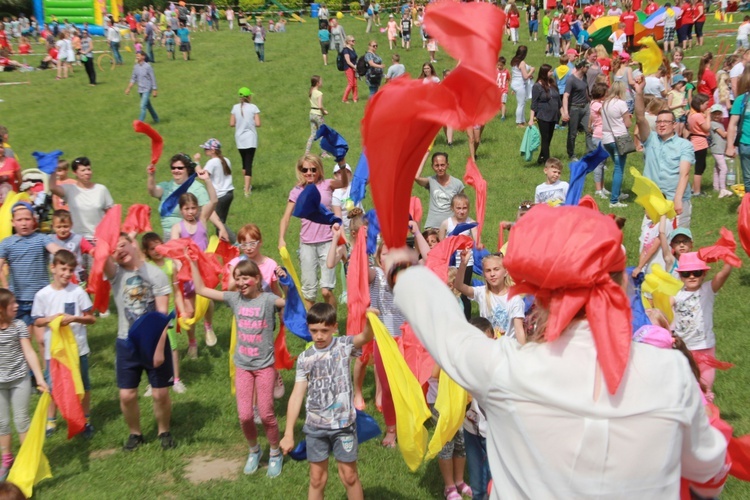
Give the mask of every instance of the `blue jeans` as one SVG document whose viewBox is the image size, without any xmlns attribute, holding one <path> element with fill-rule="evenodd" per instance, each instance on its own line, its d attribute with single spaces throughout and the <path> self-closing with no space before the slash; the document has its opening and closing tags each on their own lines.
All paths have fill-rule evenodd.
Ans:
<svg viewBox="0 0 750 500">
<path fill-rule="evenodd" d="M 150 98 L 151 92 L 145 92 L 140 94 L 141 98 L 140 107 L 140 112 L 139 121 L 145 121 L 147 109 L 151 115 L 155 123 L 159 123 L 159 119 L 157 114 L 150 102 Z"/>
<path fill-rule="evenodd" d="M 739 147 L 740 165 L 743 178 L 743 182 L 745 187 L 745 193 L 750 193 L 750 145 L 740 144 Z"/>
<path fill-rule="evenodd" d="M 610 203 L 614 204 L 619 202 L 619 197 L 621 192 L 621 188 L 626 160 L 627 155 L 621 156 L 617 150 L 616 143 L 609 143 L 603 145 L 605 149 L 613 159 L 614 167 L 611 191 Z"/>
<path fill-rule="evenodd" d="M 469 485 L 472 489 L 473 495 L 473 500 L 483 500 L 487 498 L 487 490 L 489 481 L 491 477 L 487 455 L 486 446 L 486 439 L 469 432 L 463 429 L 466 453 L 466 463 L 469 470 Z"/>
<path fill-rule="evenodd" d="M 374 85 L 368 82 L 369 91 L 369 95 L 370 97 L 374 95 L 378 90 L 379 88 L 379 84 L 374 84 Z"/>
<path fill-rule="evenodd" d="M 119 53 L 120 42 L 110 42 L 110 47 L 113 53 L 113 55 L 115 59 L 116 64 L 123 64 L 123 61 L 120 52 Z"/>
<path fill-rule="evenodd" d="M 264 43 L 255 43 L 255 50 L 259 61 L 263 62 L 264 60 Z"/>
<path fill-rule="evenodd" d="M 153 42 L 147 42 L 146 47 L 147 47 L 147 51 L 148 61 L 151 62 L 155 62 L 153 50 Z"/>
</svg>

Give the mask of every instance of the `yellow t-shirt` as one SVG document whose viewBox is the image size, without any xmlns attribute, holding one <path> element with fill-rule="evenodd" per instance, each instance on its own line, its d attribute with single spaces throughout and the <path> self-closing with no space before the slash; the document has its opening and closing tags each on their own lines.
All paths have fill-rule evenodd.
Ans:
<svg viewBox="0 0 750 500">
<path fill-rule="evenodd" d="M 321 104 L 322 95 L 323 95 L 321 91 L 317 89 L 313 89 L 310 95 L 310 104 L 311 108 L 310 110 L 310 114 L 315 115 L 322 115 Z"/>
</svg>

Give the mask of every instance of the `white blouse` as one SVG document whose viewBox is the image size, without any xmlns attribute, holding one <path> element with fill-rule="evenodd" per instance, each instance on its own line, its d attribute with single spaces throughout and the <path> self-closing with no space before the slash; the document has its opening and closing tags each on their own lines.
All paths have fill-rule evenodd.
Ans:
<svg viewBox="0 0 750 500">
<path fill-rule="evenodd" d="M 492 340 L 468 323 L 448 288 L 427 268 L 416 266 L 398 274 L 394 300 L 427 350 L 452 379 L 468 390 L 486 412 L 489 462 L 494 482 L 492 499 L 623 498 L 656 499 L 679 498 L 680 477 L 705 483 L 723 469 L 727 441 L 710 425 L 701 400 L 700 390 L 683 354 L 635 342 L 631 347 L 629 362 L 617 393 L 611 396 L 597 366 L 594 340 L 587 321 L 574 321 L 555 342 L 520 345 L 513 339 Z M 595 387 L 602 389 L 595 398 Z"/>
</svg>

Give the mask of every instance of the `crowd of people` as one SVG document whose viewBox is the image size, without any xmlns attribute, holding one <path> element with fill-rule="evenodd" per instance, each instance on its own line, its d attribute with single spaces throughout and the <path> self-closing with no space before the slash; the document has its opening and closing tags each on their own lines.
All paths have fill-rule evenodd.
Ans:
<svg viewBox="0 0 750 500">
<path fill-rule="evenodd" d="M 232 229 L 227 222 L 234 195 L 231 164 L 221 143 L 212 137 L 200 145 L 208 161 L 180 153 L 169 158 L 170 180 L 157 183 L 154 164 L 146 168 L 147 194 L 159 200 L 161 232 L 122 232 L 102 264 L 117 312 L 116 373 L 121 410 L 129 432 L 123 450 L 132 452 L 145 443 L 140 423 L 139 386 L 145 371 L 162 449 L 173 449 L 170 392 L 190 391 L 190 381 L 182 379 L 174 324 L 159 332 L 152 363 L 145 362 L 128 339 L 134 324 L 148 313 L 177 311 L 178 322 L 189 319 L 187 357 L 198 358 L 198 326 L 202 323 L 206 347 L 217 345 L 212 318 L 216 301 L 227 305 L 237 325 L 232 356 L 239 422 L 249 449 L 243 473 L 256 474 L 264 454 L 257 433 L 261 425 L 269 445 L 267 476 L 282 475 L 284 455 L 295 452 L 295 427 L 304 403 L 310 498 L 323 498 L 332 454 L 349 499 L 364 497 L 358 471 L 357 411 L 365 409 L 363 350 L 372 346 L 377 385 L 376 404 L 387 424 L 381 445 L 397 447 L 395 399 L 373 317 L 397 340 L 411 328 L 437 363 L 424 387 L 434 420 L 443 371 L 472 394 L 463 424 L 437 455 L 446 500 L 487 497 L 491 482 L 493 498 L 523 494 L 539 498 L 624 495 L 677 497 L 682 476 L 695 496 L 718 496 L 728 471 L 725 438 L 708 422 L 715 409 L 716 334 L 713 325 L 714 301 L 736 263 L 726 258 L 716 272 L 699 256 L 690 227 L 711 150 L 714 187 L 720 198 L 733 195 L 727 182 L 730 159 L 739 156 L 746 193 L 750 186 L 750 128 L 744 126 L 750 93 L 750 52 L 742 44 L 714 70 L 713 54 L 705 53 L 694 71 L 683 64 L 695 28 L 697 46 L 703 45 L 703 2 L 684 2 L 676 27 L 679 42 L 655 73 L 646 74 L 635 60 L 631 16 L 641 5 L 610 6 L 607 15 L 621 15 L 623 24 L 613 35 L 614 52 L 571 36 L 575 22 L 587 23 L 606 13 L 598 0 L 577 13 L 575 4 L 548 5 L 543 13 L 531 0 L 525 10 L 530 44 L 537 40 L 540 23 L 547 54 L 559 58 L 559 66 L 527 64 L 528 46 L 520 44 L 520 13 L 513 1 L 507 7 L 513 57 L 499 56 L 496 73 L 504 118 L 508 94 L 516 95 L 515 125 L 538 128 L 544 177 L 531 201 L 520 204 L 516 221 L 501 223 L 509 242 L 495 253 L 454 252 L 446 284 L 430 270 L 430 253 L 452 237 L 465 236 L 481 251 L 463 182 L 452 175 L 448 152 L 430 150 L 413 180 L 430 194 L 426 218 L 415 217 L 405 229 L 414 248 L 390 248 L 380 242 L 365 265 L 372 314 L 362 330 L 339 337 L 337 313 L 337 269 L 353 265 L 355 249 L 376 224 L 352 197 L 353 170 L 343 154 L 311 152 L 326 116 L 321 75 L 309 78 L 310 134 L 279 220 L 278 248 L 286 253 L 290 221 L 312 190 L 337 221 L 329 223 L 303 216 L 299 231 L 299 290 L 295 290 L 290 272 L 265 253 L 261 227 L 251 222 Z M 70 325 L 77 343 L 83 387 L 84 437 L 93 438 L 87 327 L 97 320 L 92 300 L 80 284 L 90 279 L 97 253 L 97 229 L 116 203 L 106 186 L 93 182 L 91 160 L 81 156 L 70 162 L 60 159 L 50 181 L 52 235 L 39 232 L 39 211 L 33 202 L 15 202 L 9 211 L 14 233 L 0 242 L 0 286 L 0 416 L 1 480 L 13 465 L 10 414 L 21 442 L 28 430 L 32 381 L 43 392 L 53 388 L 49 346 L 57 328 Z M 644 173 L 674 206 L 674 218 L 643 216 L 637 264 L 628 274 L 621 230 L 625 220 L 582 207 L 563 207 L 569 191 L 563 160 L 550 155 L 552 137 L 565 129 L 567 162 L 603 147 L 612 161 L 612 182 L 605 181 L 605 161 L 594 169 L 595 196 L 609 200 L 609 209 L 626 208 L 622 185 L 628 156 L 643 154 Z M 348 83 L 341 101 L 359 101 L 358 82 L 364 77 L 371 97 L 407 71 L 396 52 L 387 66 L 373 37 L 362 55 L 356 54 L 356 41 L 321 4 L 318 37 L 325 65 L 331 48 Z M 128 29 L 144 39 L 126 94 L 135 86 L 141 98 L 141 122 L 148 112 L 160 123 L 150 99 L 158 95 L 153 69 L 157 14 L 178 37 L 187 61 L 191 53 L 178 31 L 196 27 L 196 13 L 182 3 L 162 13 L 146 11 Z M 304 305 L 311 342 L 299 357 L 283 434 L 273 404 L 284 395 L 284 382 L 275 368 L 274 335 L 295 292 Z M 388 15 L 385 31 L 391 49 L 411 50 L 411 34 L 419 29 L 427 56 L 418 78 L 426 85 L 441 84 L 435 64 L 438 44 L 422 30 L 424 9 L 411 3 Z M 228 117 L 242 165 L 245 197 L 250 196 L 261 111 L 243 86 Z M 645 311 L 650 323 L 632 331 L 627 282 L 651 273 L 657 264 L 682 285 L 667 307 L 652 300 Z M 238 256 L 225 264 L 226 281 L 219 290 L 208 285 L 191 248 L 208 251 L 212 224 L 219 238 L 235 247 Z M 0 126 L 0 193 L 23 190 L 6 129 Z M 260 20 L 250 28 L 259 62 L 263 62 L 266 30 Z M 381 24 L 379 4 L 364 5 L 367 23 Z M 483 126 L 466 130 L 475 158 Z M 47 434 L 57 432 L 57 412 L 53 404 L 48 413 Z M 211 30 L 219 27 L 210 7 L 204 16 Z M 58 72 L 63 79 L 73 67 L 60 62 Z M 450 147 L 454 131 L 446 127 L 446 142 Z M 472 282 L 478 267 L 485 283 Z M 67 31 L 59 36 L 68 51 Z M 324 175 L 332 156 L 332 176 Z M 659 8 L 650 0 L 646 12 Z"/>
</svg>

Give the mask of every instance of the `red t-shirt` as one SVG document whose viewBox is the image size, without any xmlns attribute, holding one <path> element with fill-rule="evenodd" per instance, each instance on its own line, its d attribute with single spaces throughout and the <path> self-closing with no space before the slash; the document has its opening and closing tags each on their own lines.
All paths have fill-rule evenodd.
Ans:
<svg viewBox="0 0 750 500">
<path fill-rule="evenodd" d="M 130 29 L 133 30 L 137 29 L 137 24 L 135 19 L 132 15 L 128 15 L 126 18 L 126 22 L 128 23 Z"/>
<path fill-rule="evenodd" d="M 497 70 L 497 80 L 496 80 L 498 88 L 501 90 L 501 94 L 504 94 L 508 92 L 508 86 L 510 78 L 510 73 L 507 69 Z"/>
<path fill-rule="evenodd" d="M 596 5 L 595 3 L 594 7 L 594 11 L 595 13 L 594 17 L 599 18 L 597 17 L 601 17 L 604 13 L 604 9 L 603 5 L 600 4 Z"/>
<path fill-rule="evenodd" d="M 609 75 L 611 68 L 611 59 L 607 58 L 600 58 L 596 60 L 599 65 L 601 70 L 601 71 L 605 76 L 609 76 Z"/>
<path fill-rule="evenodd" d="M 18 50 L 21 55 L 26 55 L 31 53 L 31 48 L 30 44 L 26 43 L 27 44 L 19 44 Z"/>
<path fill-rule="evenodd" d="M 625 34 L 628 36 L 633 36 L 634 34 L 635 24 L 638 20 L 637 16 L 634 12 L 631 11 L 623 13 L 620 17 L 620 22 L 625 23 Z"/>
<path fill-rule="evenodd" d="M 714 92 L 717 87 L 717 83 L 715 75 L 711 69 L 706 68 L 703 74 L 701 79 L 698 84 L 697 88 L 697 92 L 703 94 L 707 95 L 709 97 L 708 106 L 712 106 L 714 103 L 714 98 L 713 100 Z"/>
<path fill-rule="evenodd" d="M 519 19 L 519 15 L 512 13 L 512 12 L 508 14 L 508 24 L 510 28 L 518 28 L 520 25 Z"/>
<path fill-rule="evenodd" d="M 548 10 L 552 10 L 556 9 L 556 0 L 547 0 L 546 3 L 546 9 Z"/>
<path fill-rule="evenodd" d="M 19 184 L 16 172 L 20 171 L 20 166 L 14 158 L 5 158 L 4 164 L 0 168 L 0 183 L 5 182 L 9 183 L 14 191 L 18 192 Z M 0 65 L 2 62 L 0 59 Z"/>
<path fill-rule="evenodd" d="M 563 5 L 567 7 L 568 6 L 575 8 L 576 6 L 576 0 L 563 0 Z"/>
<path fill-rule="evenodd" d="M 632 9 L 633 11 L 637 11 L 641 10 L 642 2 L 642 0 L 633 0 L 632 5 Z"/>
<path fill-rule="evenodd" d="M 655 2 L 651 2 L 649 3 L 648 3 L 645 9 L 645 13 L 649 15 L 650 15 L 656 11 L 659 7 Z"/>
<path fill-rule="evenodd" d="M 572 15 L 568 14 L 566 14 L 560 18 L 560 30 L 559 30 L 561 35 L 568 33 L 570 30 L 570 24 L 572 20 Z"/>
<path fill-rule="evenodd" d="M 682 15 L 681 17 L 682 25 L 693 24 L 695 21 L 693 7 L 687 2 L 682 5 Z"/>
<path fill-rule="evenodd" d="M 693 14 L 695 18 L 695 22 L 706 22 L 705 9 L 703 2 L 699 0 L 693 7 Z"/>
</svg>

